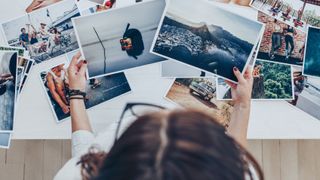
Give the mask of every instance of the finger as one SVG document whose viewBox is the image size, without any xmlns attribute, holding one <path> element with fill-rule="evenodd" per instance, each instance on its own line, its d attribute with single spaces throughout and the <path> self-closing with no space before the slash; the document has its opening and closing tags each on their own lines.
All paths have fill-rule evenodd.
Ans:
<svg viewBox="0 0 320 180">
<path fill-rule="evenodd" d="M 234 89 L 238 86 L 236 84 L 227 80 L 224 81 L 233 89 Z"/>
<path fill-rule="evenodd" d="M 245 72 L 245 79 L 252 79 L 252 66 L 248 66 Z"/>
<path fill-rule="evenodd" d="M 79 71 L 80 75 L 81 75 L 85 76 L 87 68 L 87 61 L 84 61 L 82 64 L 82 65 Z"/>
<path fill-rule="evenodd" d="M 245 82 L 245 80 L 243 76 L 237 67 L 234 67 L 233 70 L 234 74 L 236 77 L 239 83 L 241 83 Z"/>
<path fill-rule="evenodd" d="M 70 64 L 70 67 L 75 67 L 77 65 L 80 58 L 81 57 L 81 53 L 79 52 L 75 55 L 74 55 Z"/>
<path fill-rule="evenodd" d="M 76 66 L 77 66 L 78 70 L 80 69 L 84 62 L 84 60 L 80 60 Z"/>
</svg>

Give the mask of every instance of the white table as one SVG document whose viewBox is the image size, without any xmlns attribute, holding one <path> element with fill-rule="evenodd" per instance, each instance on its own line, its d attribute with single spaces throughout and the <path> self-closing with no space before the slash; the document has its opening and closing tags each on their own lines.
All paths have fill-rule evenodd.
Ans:
<svg viewBox="0 0 320 180">
<path fill-rule="evenodd" d="M 14 129 L 13 139 L 69 139 L 71 136 L 70 120 L 64 122 L 60 124 L 56 124 L 51 110 L 40 82 L 38 75 L 39 71 L 43 68 L 47 68 L 51 65 L 59 62 L 63 62 L 65 57 L 61 56 L 49 62 L 46 62 L 34 68 L 20 98 L 20 105 L 17 111 L 17 116 Z M 258 102 L 256 101 L 252 103 L 252 109 L 248 135 L 248 139 L 307 139 L 320 138 L 320 121 L 300 110 L 283 101 L 278 102 L 274 101 L 268 101 Z M 126 102 L 140 101 L 159 104 L 169 107 L 176 106 L 166 101 L 163 97 L 173 80 L 161 78 L 160 69 L 160 64 L 154 64 L 126 71 L 127 77 L 132 88 L 132 93 L 110 101 L 93 108 L 88 111 L 94 129 L 98 131 L 117 120 L 122 109 Z M 0 10 L 1 12 L 0 21 L 6 21 L 14 17 L 23 15 L 25 2 L 18 0 L 3 0 Z M 0 37 L 0 43 L 5 44 L 3 37 Z M 252 13 L 245 9 L 246 12 Z M 14 5 L 8 4 L 13 3 Z"/>
</svg>

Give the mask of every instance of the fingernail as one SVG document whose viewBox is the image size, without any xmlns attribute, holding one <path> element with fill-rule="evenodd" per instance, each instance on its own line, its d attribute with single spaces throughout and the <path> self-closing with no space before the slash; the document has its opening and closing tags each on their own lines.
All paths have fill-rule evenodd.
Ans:
<svg viewBox="0 0 320 180">
<path fill-rule="evenodd" d="M 87 64 L 87 61 L 85 60 L 82 62 L 85 64 Z"/>
<path fill-rule="evenodd" d="M 233 68 L 234 71 L 238 71 L 238 68 L 236 67 Z"/>
</svg>

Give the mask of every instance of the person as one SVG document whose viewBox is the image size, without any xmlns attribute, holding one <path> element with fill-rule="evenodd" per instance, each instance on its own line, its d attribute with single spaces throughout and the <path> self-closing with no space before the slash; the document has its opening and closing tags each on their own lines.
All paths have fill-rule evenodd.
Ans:
<svg viewBox="0 0 320 180">
<path fill-rule="evenodd" d="M 25 11 L 28 13 L 32 12 L 33 11 L 47 6 L 60 1 L 62 0 L 33 0 L 29 6 L 27 7 Z"/>
<path fill-rule="evenodd" d="M 5 93 L 7 88 L 7 84 L 9 81 L 13 81 L 14 79 L 14 78 L 11 74 L 7 73 L 3 74 L 0 74 L 0 96 L 4 94 Z"/>
<path fill-rule="evenodd" d="M 128 104 L 123 112 L 119 121 L 109 126 L 106 131 L 94 137 L 88 116 L 85 109 L 84 94 L 74 94 L 70 96 L 70 105 L 72 132 L 72 159 L 67 162 L 54 178 L 56 180 L 68 179 L 101 180 L 125 179 L 138 180 L 163 180 L 176 179 L 202 180 L 211 179 L 220 180 L 263 179 L 263 174 L 259 165 L 250 153 L 246 150 L 247 144 L 246 138 L 249 119 L 253 78 L 249 67 L 243 75 L 235 66 L 233 71 L 238 80 L 238 84 L 227 82 L 231 87 L 234 108 L 230 123 L 227 129 L 209 115 L 193 110 L 167 110 L 157 105 L 141 104 L 154 110 L 144 114 L 137 114 L 137 108 L 133 108 L 136 104 Z M 81 92 L 86 89 L 86 74 L 87 62 L 79 59 L 82 55 L 79 53 L 73 57 L 68 70 L 70 91 Z M 123 119 L 127 111 L 138 117 L 129 120 Z"/>
<path fill-rule="evenodd" d="M 56 45 L 59 45 L 61 42 L 61 33 L 59 32 L 57 28 L 53 28 L 53 31 L 52 29 L 54 39 L 53 39 Z"/>
<path fill-rule="evenodd" d="M 49 36 L 48 30 L 46 28 L 46 24 L 44 23 L 40 23 L 39 31 L 40 37 L 43 39 L 41 40 L 47 41 Z"/>
<path fill-rule="evenodd" d="M 291 104 L 296 105 L 298 100 L 299 96 L 303 90 L 305 86 L 306 82 L 306 78 L 307 77 L 303 76 L 302 72 L 296 72 L 293 74 L 294 80 L 293 79 L 294 85 L 294 100 L 291 101 Z"/>
<path fill-rule="evenodd" d="M 294 28 L 289 25 L 287 25 L 287 28 L 285 30 L 285 42 L 286 46 L 285 55 L 285 60 L 288 60 L 292 54 L 292 53 L 294 50 L 295 45 L 294 44 L 294 38 L 295 32 Z"/>
<path fill-rule="evenodd" d="M 19 41 L 22 46 L 27 50 L 27 46 L 29 43 L 29 35 L 30 34 L 26 33 L 26 29 L 25 28 L 21 28 L 21 34 L 19 36 Z"/>
<path fill-rule="evenodd" d="M 51 69 L 46 76 L 46 85 L 48 88 L 52 97 L 54 100 L 59 106 L 63 112 L 63 113 L 67 114 L 70 112 L 69 107 L 69 103 L 66 96 L 66 92 L 68 87 L 67 71 L 64 68 L 64 64 L 62 64 Z"/>
<path fill-rule="evenodd" d="M 275 51 L 276 51 L 280 48 L 282 43 L 281 41 L 282 29 L 280 25 L 278 24 L 276 19 L 275 18 L 272 24 L 271 23 L 272 27 L 272 45 L 269 55 L 270 53 L 270 58 L 271 60 L 275 58 Z"/>
<path fill-rule="evenodd" d="M 261 74 L 260 75 L 261 68 L 262 70 L 262 65 L 258 65 L 254 67 L 253 71 L 252 75 L 253 73 L 253 78 L 259 78 Z"/>
</svg>

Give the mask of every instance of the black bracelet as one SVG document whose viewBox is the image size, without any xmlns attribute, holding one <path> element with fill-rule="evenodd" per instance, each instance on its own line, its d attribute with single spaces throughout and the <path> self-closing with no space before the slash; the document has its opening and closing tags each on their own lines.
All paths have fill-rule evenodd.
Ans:
<svg viewBox="0 0 320 180">
<path fill-rule="evenodd" d="M 85 92 L 78 90 L 69 89 L 69 90 L 68 94 L 70 98 L 73 96 L 82 96 L 84 99 L 86 96 L 86 92 Z"/>
<path fill-rule="evenodd" d="M 82 97 L 70 97 L 69 100 L 74 100 L 72 99 L 80 100 L 84 100 L 84 98 Z"/>
</svg>

